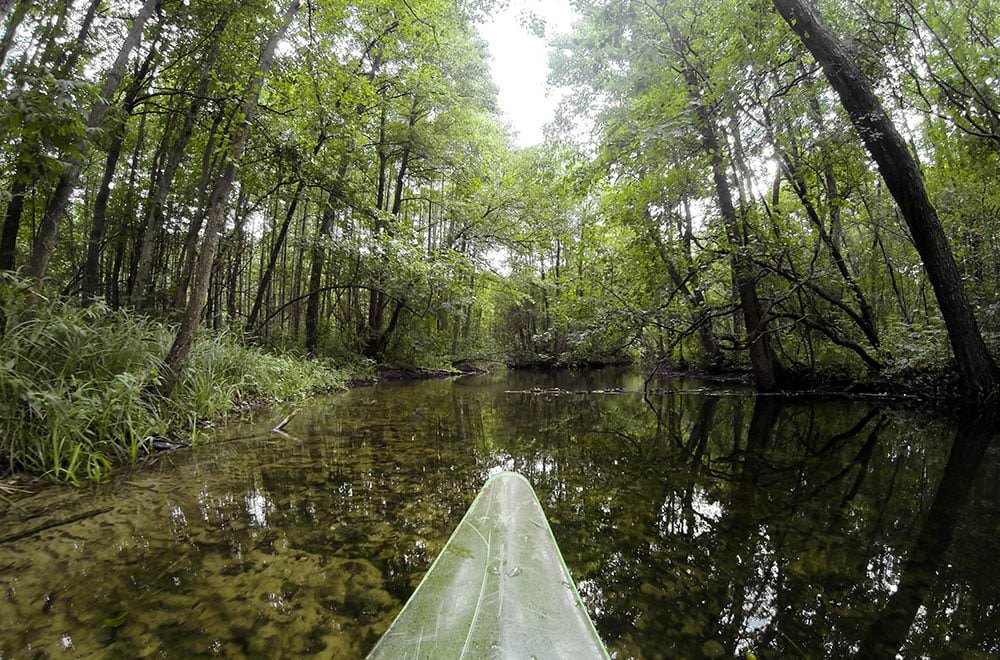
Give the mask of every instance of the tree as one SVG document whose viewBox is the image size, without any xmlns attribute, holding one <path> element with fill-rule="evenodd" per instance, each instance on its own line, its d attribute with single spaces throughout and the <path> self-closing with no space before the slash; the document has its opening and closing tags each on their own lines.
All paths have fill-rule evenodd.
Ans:
<svg viewBox="0 0 1000 660">
<path fill-rule="evenodd" d="M 984 342 L 947 238 L 925 188 L 922 174 L 906 143 L 884 109 L 871 84 L 844 46 L 824 23 L 815 7 L 801 0 L 773 0 L 774 6 L 821 66 L 877 166 L 887 187 L 899 206 L 925 267 L 947 328 L 952 350 L 956 359 L 964 392 L 971 401 L 981 403 L 993 401 L 1000 395 L 1000 376 Z"/>
<path fill-rule="evenodd" d="M 222 174 L 214 186 L 206 213 L 205 236 L 199 253 L 192 294 L 186 307 L 175 339 L 165 359 L 165 371 L 158 392 L 164 396 L 169 396 L 178 382 L 181 373 L 186 365 L 195 334 L 208 298 L 209 286 L 220 233 L 224 225 L 228 199 L 236 177 L 237 170 L 245 152 L 253 121 L 258 111 L 260 97 L 266 78 L 272 67 L 278 44 L 287 32 L 301 5 L 301 0 L 292 0 L 287 7 L 277 29 L 270 36 L 259 59 L 256 72 L 244 92 L 240 109 L 240 119 L 236 126 L 228 148 Z"/>
<path fill-rule="evenodd" d="M 45 276 L 49 262 L 55 249 L 59 226 L 78 182 L 84 159 L 91 146 L 90 137 L 84 137 L 76 146 L 61 174 L 45 210 L 33 248 L 28 273 L 40 283 Z M 145 25 L 163 0 L 145 0 L 134 20 L 130 29 L 101 87 L 87 119 L 87 130 L 92 131 L 100 128 L 107 113 L 111 106 L 113 97 L 125 74 L 130 55 L 140 42 Z"/>
</svg>

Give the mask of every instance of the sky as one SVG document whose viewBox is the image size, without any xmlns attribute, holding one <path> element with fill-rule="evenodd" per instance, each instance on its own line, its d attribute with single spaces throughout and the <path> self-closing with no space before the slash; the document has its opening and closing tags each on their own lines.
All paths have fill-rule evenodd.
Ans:
<svg viewBox="0 0 1000 660">
<path fill-rule="evenodd" d="M 548 91 L 547 80 L 549 72 L 547 38 L 557 33 L 569 31 L 575 14 L 568 0 L 510 0 L 506 8 L 495 13 L 491 20 L 479 26 L 479 31 L 489 45 L 493 78 L 498 87 L 501 112 L 515 130 L 518 146 L 530 146 L 543 142 L 543 126 L 554 118 L 560 95 L 558 90 Z M 521 23 L 529 12 L 546 22 L 546 38 L 538 38 Z"/>
</svg>

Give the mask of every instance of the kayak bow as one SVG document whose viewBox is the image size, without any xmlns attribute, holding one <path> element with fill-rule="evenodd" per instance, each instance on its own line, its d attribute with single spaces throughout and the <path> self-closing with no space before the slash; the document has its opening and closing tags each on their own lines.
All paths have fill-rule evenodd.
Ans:
<svg viewBox="0 0 1000 660">
<path fill-rule="evenodd" d="M 518 473 L 501 473 L 489 479 L 409 600 L 369 656 L 369 660 L 382 659 L 516 658 L 520 659 L 567 658 L 578 660 L 609 658 L 571 578 L 539 502 L 529 482 Z"/>
</svg>

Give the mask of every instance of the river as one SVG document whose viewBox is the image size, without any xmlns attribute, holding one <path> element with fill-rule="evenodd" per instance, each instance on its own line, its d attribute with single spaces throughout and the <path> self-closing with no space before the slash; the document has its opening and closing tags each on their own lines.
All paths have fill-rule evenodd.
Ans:
<svg viewBox="0 0 1000 660">
<path fill-rule="evenodd" d="M 906 404 L 836 399 L 754 397 L 744 389 L 662 378 L 644 397 L 640 373 L 612 369 L 592 372 L 512 373 L 361 388 L 302 405 L 281 436 L 268 430 L 289 411 L 279 410 L 221 428 L 214 439 L 170 454 L 101 486 L 47 488 L 0 512 L 0 658 L 121 657 L 364 657 L 397 613 L 491 472 L 518 470 L 532 481 L 598 630 L 616 658 L 789 657 L 996 657 L 1000 650 L 1000 453 L 978 432 Z"/>
</svg>

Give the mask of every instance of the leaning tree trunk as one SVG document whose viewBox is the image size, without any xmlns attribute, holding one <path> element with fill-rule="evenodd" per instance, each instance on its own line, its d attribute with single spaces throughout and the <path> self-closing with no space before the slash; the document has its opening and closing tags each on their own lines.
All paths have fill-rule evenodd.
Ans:
<svg viewBox="0 0 1000 660">
<path fill-rule="evenodd" d="M 297 184 L 296 188 L 282 224 L 271 248 L 268 262 L 262 274 L 258 289 L 250 312 L 245 325 L 245 333 L 252 336 L 256 333 L 260 314 L 271 285 L 278 258 L 285 246 L 289 229 L 304 192 L 304 181 L 300 179 Z M 315 160 L 329 136 L 322 129 L 313 150 L 312 155 Z"/>
<path fill-rule="evenodd" d="M 253 304 L 245 325 L 245 331 L 247 335 L 254 335 L 257 329 L 259 316 L 270 288 L 279 257 L 284 247 L 290 226 L 303 195 L 304 184 L 301 179 L 297 185 L 285 214 L 285 217 L 271 246 L 268 261 L 262 273 Z"/>
<path fill-rule="evenodd" d="M 49 263 L 54 252 L 60 223 L 67 209 L 80 175 L 84 159 L 92 143 L 86 136 L 76 145 L 75 154 L 64 168 L 46 208 L 34 245 L 28 272 L 40 285 L 47 271 Z M 115 60 L 103 83 L 98 96 L 91 109 L 87 122 L 88 133 L 99 128 L 110 107 L 110 103 L 124 76 L 130 55 L 140 41 L 145 25 L 162 0 L 146 0 L 135 19 L 124 42 L 121 47 Z"/>
<path fill-rule="evenodd" d="M 251 129 L 251 125 L 258 111 L 260 94 L 266 77 L 272 66 L 277 46 L 288 30 L 301 4 L 301 0 L 292 0 L 285 12 L 282 22 L 267 42 L 259 61 L 256 73 L 244 94 L 240 110 L 240 121 L 230 142 L 223 171 L 214 188 L 209 201 L 204 239 L 197 263 L 193 288 L 174 342 L 165 360 L 165 368 L 159 392 L 164 398 L 172 393 L 186 364 L 207 298 L 220 232 L 224 225 L 227 201 L 235 180 L 237 169 L 245 152 Z"/>
<path fill-rule="evenodd" d="M 0 39 L 0 69 L 2 69 L 13 43 L 18 30 L 32 4 L 27 0 L 21 0 L 7 22 L 7 16 L 14 4 L 14 0 L 3 0 L 0 7 L 0 23 L 6 22 L 5 29 L 2 39 Z"/>
<path fill-rule="evenodd" d="M 191 277 L 196 265 L 197 255 L 197 245 L 211 189 L 212 180 L 219 160 L 216 156 L 217 147 L 216 142 L 218 136 L 224 136 L 229 133 L 229 126 L 233 116 L 229 118 L 223 131 L 219 133 L 218 128 L 223 118 L 224 109 L 219 110 L 208 132 L 208 137 L 202 158 L 201 173 L 195 191 L 197 202 L 197 209 L 192 220 L 189 224 L 179 258 L 180 265 L 176 283 L 174 306 L 176 310 L 182 311 L 186 305 Z"/>
<path fill-rule="evenodd" d="M 16 265 L 16 247 L 26 196 L 34 186 L 34 181 L 42 177 L 38 165 L 41 146 L 36 138 L 22 142 L 14 159 L 16 165 L 11 180 L 10 196 L 0 240 L 0 270 L 13 270 Z M 67 78 L 71 76 L 82 54 L 100 0 L 91 1 L 72 46 L 68 47 L 59 40 L 65 33 L 66 19 L 69 9 L 68 3 L 64 3 L 58 20 L 41 40 L 44 45 L 40 44 L 37 59 L 32 65 L 40 69 L 51 67 L 56 78 Z M 0 66 L 4 60 L 16 34 L 16 29 L 33 2 L 21 2 L 15 10 L 0 48 Z M 22 76 L 28 67 L 22 66 L 14 78 Z"/>
<path fill-rule="evenodd" d="M 803 0 L 771 0 L 778 11 L 821 66 L 875 162 L 887 187 L 899 206 L 923 262 L 947 328 L 952 349 L 957 362 L 964 394 L 973 401 L 986 402 L 996 399 L 1000 390 L 1000 379 L 996 366 L 985 345 L 947 238 L 927 193 L 919 167 L 904 140 L 885 111 L 872 86 L 845 47 L 823 22 L 814 6 Z"/>
</svg>

